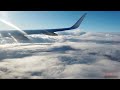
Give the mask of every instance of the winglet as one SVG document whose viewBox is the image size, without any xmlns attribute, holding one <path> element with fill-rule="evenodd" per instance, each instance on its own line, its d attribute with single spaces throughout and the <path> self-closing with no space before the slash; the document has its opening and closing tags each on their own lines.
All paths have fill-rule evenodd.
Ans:
<svg viewBox="0 0 120 90">
<path fill-rule="evenodd" d="M 74 24 L 71 28 L 71 29 L 75 29 L 78 28 L 85 17 L 87 13 L 86 13 Z"/>
</svg>

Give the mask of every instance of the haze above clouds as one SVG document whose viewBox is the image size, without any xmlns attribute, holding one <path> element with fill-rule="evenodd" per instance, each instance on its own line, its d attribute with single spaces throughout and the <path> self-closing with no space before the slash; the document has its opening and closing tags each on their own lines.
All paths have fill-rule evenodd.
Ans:
<svg viewBox="0 0 120 90">
<path fill-rule="evenodd" d="M 0 52 L 0 78 L 3 79 L 9 78 L 18 79 L 60 79 L 70 79 L 76 79 L 81 78 L 79 79 L 88 78 L 92 79 L 101 78 L 99 79 L 108 78 L 110 74 L 114 77 L 111 78 L 120 78 L 120 33 L 98 33 L 84 32 L 80 32 L 80 30 L 74 30 L 76 31 L 71 31 L 67 32 L 59 33 L 59 36 L 51 37 L 53 36 L 41 35 L 30 35 L 31 39 L 32 37 L 33 43 L 24 43 L 6 44 L 8 43 L 5 39 L 1 39 Z M 108 75 L 108 77 L 105 76 Z"/>
</svg>

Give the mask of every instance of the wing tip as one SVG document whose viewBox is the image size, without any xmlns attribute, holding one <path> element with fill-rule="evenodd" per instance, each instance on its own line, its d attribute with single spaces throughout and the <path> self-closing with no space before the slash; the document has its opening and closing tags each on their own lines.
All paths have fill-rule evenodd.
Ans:
<svg viewBox="0 0 120 90">
<path fill-rule="evenodd" d="M 79 27 L 83 20 L 87 14 L 88 13 L 84 13 L 81 17 L 71 28 L 71 29 L 75 29 Z"/>
</svg>

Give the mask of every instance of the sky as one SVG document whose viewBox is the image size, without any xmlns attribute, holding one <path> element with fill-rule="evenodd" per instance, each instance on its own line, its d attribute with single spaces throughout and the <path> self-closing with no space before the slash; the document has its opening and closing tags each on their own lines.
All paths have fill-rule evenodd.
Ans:
<svg viewBox="0 0 120 90">
<path fill-rule="evenodd" d="M 30 29 L 43 29 L 60 28 L 69 27 L 73 25 L 84 13 L 87 13 L 87 15 L 84 20 L 80 27 L 78 28 L 82 31 L 89 32 L 120 32 L 120 11 L 0 11 L 0 19 L 7 21 L 14 24 L 16 26 L 23 30 Z M 7 25 L 2 22 L 0 22 L 0 30 L 15 29 Z"/>
</svg>

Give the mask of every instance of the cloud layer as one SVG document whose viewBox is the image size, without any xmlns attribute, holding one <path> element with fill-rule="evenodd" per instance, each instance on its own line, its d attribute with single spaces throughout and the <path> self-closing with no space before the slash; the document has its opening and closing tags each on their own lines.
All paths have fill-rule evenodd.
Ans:
<svg viewBox="0 0 120 90">
<path fill-rule="evenodd" d="M 0 47 L 0 78 L 3 79 L 7 78 L 28 79 L 38 79 L 36 78 L 43 79 L 53 79 L 51 78 L 58 79 L 75 79 L 79 78 L 81 79 L 85 78 L 94 79 L 98 78 L 102 79 L 107 78 L 120 78 L 120 42 L 119 37 L 120 39 L 120 34 L 118 33 L 99 33 L 81 32 L 78 30 L 72 32 L 59 33 L 59 36 L 57 37 L 48 36 L 44 35 L 32 35 L 31 37 L 33 41 L 33 43 L 29 43 L 9 44 L 1 44 Z"/>
</svg>

